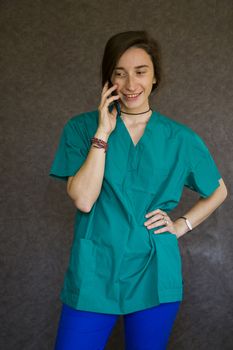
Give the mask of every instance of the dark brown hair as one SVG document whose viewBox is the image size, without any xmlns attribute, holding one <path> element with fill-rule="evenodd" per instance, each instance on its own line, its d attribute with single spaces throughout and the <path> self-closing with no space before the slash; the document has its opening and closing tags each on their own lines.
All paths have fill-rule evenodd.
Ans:
<svg viewBox="0 0 233 350">
<path fill-rule="evenodd" d="M 114 69 L 117 63 L 121 56 L 125 51 L 131 47 L 141 48 L 145 50 L 150 56 L 153 64 L 154 69 L 154 73 L 156 80 L 152 87 L 153 92 L 159 85 L 161 76 L 160 61 L 161 56 L 160 47 L 157 41 L 151 37 L 147 31 L 127 31 L 116 34 L 109 39 L 106 44 L 104 51 L 101 68 L 102 82 L 102 88 L 106 82 L 110 80 Z"/>
</svg>

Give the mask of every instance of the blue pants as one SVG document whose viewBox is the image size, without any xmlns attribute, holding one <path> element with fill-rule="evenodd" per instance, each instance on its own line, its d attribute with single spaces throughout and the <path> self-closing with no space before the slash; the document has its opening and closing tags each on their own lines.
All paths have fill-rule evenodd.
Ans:
<svg viewBox="0 0 233 350">
<path fill-rule="evenodd" d="M 120 315 L 99 313 L 86 311 L 77 310 L 65 304 L 63 304 L 59 323 L 55 347 L 54 350 L 103 350 L 107 342 L 113 328 L 117 320 Z M 163 303 L 157 306 L 143 310 L 123 315 L 124 321 L 124 330 L 125 350 L 165 350 L 167 345 L 172 328 L 174 322 L 181 302 L 175 302 Z"/>
</svg>

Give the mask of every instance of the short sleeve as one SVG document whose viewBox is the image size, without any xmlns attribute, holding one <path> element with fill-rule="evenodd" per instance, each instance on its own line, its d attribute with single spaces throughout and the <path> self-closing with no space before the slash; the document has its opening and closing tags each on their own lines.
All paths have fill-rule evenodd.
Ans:
<svg viewBox="0 0 233 350">
<path fill-rule="evenodd" d="M 69 176 L 74 176 L 80 168 L 86 159 L 89 150 L 88 143 L 82 128 L 83 126 L 81 122 L 77 122 L 77 118 L 74 120 L 70 119 L 65 125 L 62 131 L 56 153 L 50 169 L 49 176 L 51 176 L 62 180 L 67 181 Z"/>
<path fill-rule="evenodd" d="M 209 196 L 220 186 L 219 179 L 221 179 L 221 175 L 213 158 L 209 151 L 208 147 L 206 145 L 199 135 L 194 132 L 188 138 L 187 152 L 186 153 L 188 158 L 187 162 L 189 166 L 186 177 L 184 186 L 185 186 L 194 191 L 199 193 L 201 197 L 205 198 Z"/>
</svg>

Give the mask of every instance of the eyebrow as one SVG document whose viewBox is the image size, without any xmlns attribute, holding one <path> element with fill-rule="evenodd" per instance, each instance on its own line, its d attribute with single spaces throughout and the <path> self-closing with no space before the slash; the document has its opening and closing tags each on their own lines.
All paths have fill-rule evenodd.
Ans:
<svg viewBox="0 0 233 350">
<path fill-rule="evenodd" d="M 133 67 L 135 68 L 139 68 L 148 67 L 149 69 L 149 66 L 147 65 L 141 65 Z M 115 67 L 115 71 L 116 69 L 120 69 L 125 70 L 124 67 Z"/>
</svg>

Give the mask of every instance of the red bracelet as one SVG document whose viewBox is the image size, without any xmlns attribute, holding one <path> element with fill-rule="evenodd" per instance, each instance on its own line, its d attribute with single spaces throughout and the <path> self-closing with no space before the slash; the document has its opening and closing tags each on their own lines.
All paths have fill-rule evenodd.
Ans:
<svg viewBox="0 0 233 350">
<path fill-rule="evenodd" d="M 98 148 L 104 148 L 105 150 L 105 154 L 108 148 L 108 144 L 104 141 L 95 137 L 93 137 L 92 139 L 91 137 L 91 142 L 93 145 L 93 147 Z"/>
</svg>

